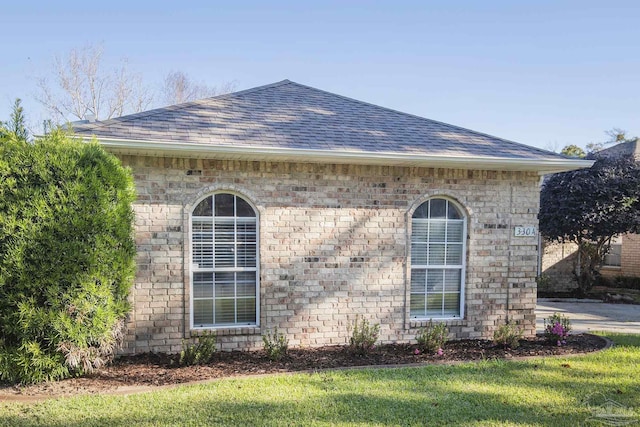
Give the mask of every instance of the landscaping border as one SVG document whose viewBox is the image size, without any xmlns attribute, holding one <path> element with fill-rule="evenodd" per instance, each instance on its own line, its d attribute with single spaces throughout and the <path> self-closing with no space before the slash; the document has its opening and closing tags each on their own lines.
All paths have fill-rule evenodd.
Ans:
<svg viewBox="0 0 640 427">
<path fill-rule="evenodd" d="M 0 390 L 0 401 L 28 403 L 34 403 L 54 399 L 66 399 L 85 395 L 90 396 L 126 396 L 156 391 L 160 391 L 183 386 L 202 385 L 232 378 L 237 379 L 270 377 L 278 375 L 311 374 L 327 372 L 372 369 L 384 369 L 415 368 L 436 365 L 457 365 L 465 363 L 478 363 L 473 360 L 437 360 L 429 363 L 412 363 L 400 364 L 351 366 L 339 367 L 263 373 L 253 373 L 241 374 L 230 377 L 209 378 L 200 380 L 154 386 L 150 385 L 124 385 L 112 390 L 89 394 L 63 394 L 59 395 L 51 394 L 3 394 Z M 522 361 L 545 358 L 565 358 L 588 355 L 611 348 L 615 345 L 612 340 L 606 337 L 594 334 L 584 333 L 583 335 L 594 337 L 604 342 L 604 346 L 594 351 L 568 354 L 552 355 L 515 356 L 502 359 L 486 359 L 489 360 Z"/>
</svg>

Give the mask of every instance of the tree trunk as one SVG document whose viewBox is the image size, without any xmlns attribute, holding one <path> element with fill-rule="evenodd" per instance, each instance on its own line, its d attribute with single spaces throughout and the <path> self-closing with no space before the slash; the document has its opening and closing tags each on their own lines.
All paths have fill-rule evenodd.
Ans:
<svg viewBox="0 0 640 427">
<path fill-rule="evenodd" d="M 599 249 L 601 245 L 582 241 L 578 245 L 578 255 L 574 271 L 574 273 L 578 285 L 577 294 L 582 297 L 586 296 L 596 282 L 601 258 Z"/>
</svg>

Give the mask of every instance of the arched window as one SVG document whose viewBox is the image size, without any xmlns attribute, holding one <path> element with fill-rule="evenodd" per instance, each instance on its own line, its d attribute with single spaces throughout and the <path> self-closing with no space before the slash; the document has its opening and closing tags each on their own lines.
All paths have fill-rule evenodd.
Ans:
<svg viewBox="0 0 640 427">
<path fill-rule="evenodd" d="M 463 306 L 465 267 L 466 218 L 461 209 L 449 200 L 441 198 L 433 198 L 420 205 L 415 211 L 412 217 L 411 250 L 411 278 L 410 317 L 420 319 L 443 318 L 457 318 L 463 316 Z"/>
<path fill-rule="evenodd" d="M 191 252 L 192 256 L 191 281 L 191 322 L 193 328 L 251 325 L 257 325 L 259 303 L 257 221 L 256 213 L 249 203 L 237 195 L 225 193 L 219 193 L 205 198 L 193 210 L 191 218 Z"/>
</svg>

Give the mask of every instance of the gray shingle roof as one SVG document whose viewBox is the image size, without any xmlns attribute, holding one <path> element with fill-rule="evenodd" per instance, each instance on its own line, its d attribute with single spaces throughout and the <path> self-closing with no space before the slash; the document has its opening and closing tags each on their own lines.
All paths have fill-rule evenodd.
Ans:
<svg viewBox="0 0 640 427">
<path fill-rule="evenodd" d="M 247 90 L 178 105 L 170 106 L 99 122 L 74 125 L 75 132 L 82 136 L 96 135 L 100 139 L 113 139 L 164 142 L 176 142 L 206 146 L 257 147 L 279 149 L 306 149 L 339 152 L 389 153 L 460 157 L 478 157 L 535 160 L 563 160 L 567 158 L 557 154 L 459 127 L 381 107 L 285 80 L 280 82 Z"/>
<path fill-rule="evenodd" d="M 619 156 L 633 156 L 636 160 L 640 161 L 640 139 L 636 137 L 636 138 L 617 144 L 605 149 L 601 150 L 596 153 L 595 152 L 596 156 L 608 156 L 612 157 Z"/>
</svg>

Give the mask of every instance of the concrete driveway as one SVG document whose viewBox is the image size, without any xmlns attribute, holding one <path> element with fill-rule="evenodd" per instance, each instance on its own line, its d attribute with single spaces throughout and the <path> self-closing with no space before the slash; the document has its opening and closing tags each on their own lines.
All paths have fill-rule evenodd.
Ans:
<svg viewBox="0 0 640 427">
<path fill-rule="evenodd" d="M 539 298 L 536 310 L 538 332 L 544 332 L 544 319 L 556 312 L 566 315 L 571 321 L 573 332 L 608 331 L 626 333 L 640 333 L 640 305 L 622 304 L 612 304 L 591 300 L 583 300 L 551 299 Z"/>
</svg>

